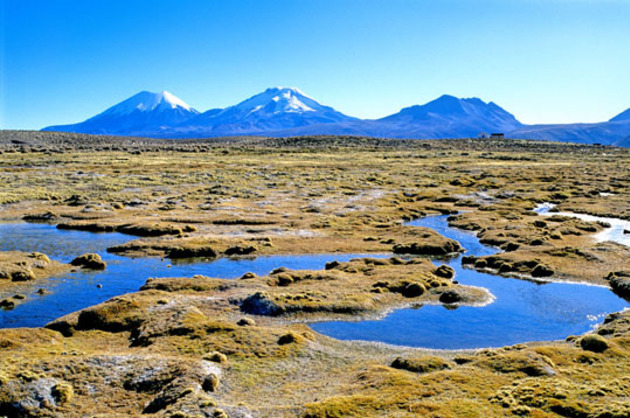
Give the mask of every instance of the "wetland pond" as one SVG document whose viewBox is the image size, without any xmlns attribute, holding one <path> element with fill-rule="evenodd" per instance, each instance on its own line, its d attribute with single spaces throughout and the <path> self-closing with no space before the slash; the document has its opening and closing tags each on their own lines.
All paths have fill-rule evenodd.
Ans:
<svg viewBox="0 0 630 418">
<path fill-rule="evenodd" d="M 379 257 L 367 254 L 332 254 L 263 256 L 253 259 L 218 259 L 172 260 L 155 257 L 139 258 L 130 258 L 107 253 L 106 248 L 127 242 L 134 237 L 118 233 L 97 233 L 57 229 L 54 225 L 33 223 L 0 224 L 0 251 L 18 250 L 26 252 L 41 251 L 57 261 L 68 263 L 79 254 L 90 252 L 98 253 L 108 265 L 104 271 L 80 270 L 43 281 L 20 292 L 28 298 L 11 310 L 0 310 L 0 328 L 15 327 L 40 327 L 66 314 L 98 304 L 116 296 L 137 291 L 151 277 L 190 277 L 197 275 L 230 279 L 237 278 L 248 272 L 265 275 L 275 268 L 282 266 L 291 269 L 323 269 L 326 263 L 334 260 L 345 261 L 359 257 Z M 35 292 L 42 286 L 49 294 L 39 295 Z"/>
<path fill-rule="evenodd" d="M 315 331 L 338 339 L 372 341 L 398 345 L 440 349 L 463 349 L 502 346 L 531 341 L 564 339 L 567 335 L 584 333 L 603 321 L 605 315 L 627 308 L 628 303 L 614 294 L 608 288 L 570 283 L 542 283 L 502 277 L 463 268 L 460 257 L 434 261 L 436 265 L 447 264 L 456 270 L 456 278 L 461 284 L 487 288 L 496 297 L 491 303 L 479 307 L 427 305 L 395 310 L 379 320 L 327 321 L 309 324 Z M 16 224 L 0 224 L 0 250 L 40 251 L 61 262 L 68 262 L 80 253 L 98 252 L 109 265 L 105 271 L 79 271 L 43 281 L 26 292 L 27 299 L 12 310 L 0 310 L 0 327 L 39 327 L 65 314 L 97 304 L 118 295 L 137 291 L 149 277 L 191 277 L 197 274 L 221 278 L 236 278 L 249 271 L 263 276 L 279 266 L 294 269 L 322 269 L 327 261 L 342 261 L 368 256 L 364 254 L 330 254 L 257 257 L 253 259 L 221 259 L 179 263 L 158 258 L 129 258 L 107 253 L 106 248 L 129 241 L 130 236 L 117 233 L 96 233 L 55 229 L 55 225 L 20 223 Z M 459 241 L 466 250 L 466 255 L 482 256 L 496 253 L 497 249 L 480 244 L 476 235 L 449 227 L 445 216 L 432 216 L 408 223 L 408 225 L 430 227 L 445 236 Z M 41 296 L 35 293 L 38 287 L 44 287 L 52 293 Z"/>
<path fill-rule="evenodd" d="M 509 278 L 480 272 L 462 267 L 461 256 L 448 260 L 434 261 L 436 265 L 447 264 L 457 272 L 455 278 L 460 284 L 487 288 L 497 298 L 490 304 L 478 307 L 460 306 L 455 309 L 440 305 L 427 305 L 393 311 L 382 319 L 351 322 L 347 321 L 328 321 L 310 325 L 315 331 L 335 338 L 347 340 L 365 340 L 400 345 L 439 349 L 461 349 L 487 347 L 499 347 L 525 342 L 563 339 L 570 335 L 585 333 L 601 322 L 606 315 L 626 308 L 629 304 L 607 288 L 583 284 L 550 282 L 546 283 Z M 464 255 L 484 256 L 496 253 L 497 249 L 481 244 L 474 234 L 449 227 L 447 221 L 447 215 L 424 218 L 407 223 L 407 225 L 428 227 L 447 237 L 458 241 L 467 251 Z"/>
</svg>

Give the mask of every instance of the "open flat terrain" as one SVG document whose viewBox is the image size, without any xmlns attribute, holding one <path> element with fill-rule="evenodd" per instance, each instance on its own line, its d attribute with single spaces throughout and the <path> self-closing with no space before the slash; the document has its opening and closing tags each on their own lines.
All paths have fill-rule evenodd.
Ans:
<svg viewBox="0 0 630 418">
<path fill-rule="evenodd" d="M 630 291 L 630 247 L 593 238 L 607 225 L 568 217 L 541 217 L 532 211 L 541 203 L 555 203 L 557 210 L 630 220 L 630 149 L 533 141 L 464 139 L 436 141 L 386 140 L 353 137 L 243 138 L 174 141 L 40 132 L 0 131 L 0 222 L 50 222 L 62 229 L 126 233 L 130 240 L 107 250 L 128 257 L 212 258 L 302 254 L 359 253 L 380 256 L 326 265 L 326 269 L 310 271 L 281 269 L 264 276 L 248 275 L 232 280 L 201 276 L 148 279 L 142 289 L 58 319 L 41 329 L 0 329 L 0 416 L 261 416 L 346 417 L 383 416 L 484 417 L 513 415 L 539 417 L 621 417 L 630 416 L 630 312 L 612 313 L 594 333 L 550 342 L 534 342 L 498 349 L 439 351 L 335 340 L 312 331 L 305 321 L 372 317 L 415 302 L 452 306 L 485 304 L 492 298 L 483 289 L 460 285 L 446 266 L 436 266 L 425 258 L 464 252 L 459 244 L 428 228 L 405 226 L 403 222 L 435 214 L 450 214 L 449 225 L 477 233 L 482 243 L 502 249 L 497 255 L 466 258 L 469 267 L 514 278 L 586 283 L 608 287 L 623 297 Z M 39 254 L 0 252 L 0 286 L 0 299 L 11 298 L 13 274 L 20 270 L 20 287 L 70 268 Z"/>
</svg>

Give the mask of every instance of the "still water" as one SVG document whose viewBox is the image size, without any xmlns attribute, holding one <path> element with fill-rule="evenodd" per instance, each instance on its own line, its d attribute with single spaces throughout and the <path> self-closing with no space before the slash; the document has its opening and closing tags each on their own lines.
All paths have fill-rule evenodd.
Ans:
<svg viewBox="0 0 630 418">
<path fill-rule="evenodd" d="M 376 341 L 393 344 L 431 348 L 454 349 L 501 346 L 528 341 L 562 339 L 569 335 L 584 333 L 603 320 L 606 314 L 624 309 L 629 304 L 605 288 L 578 284 L 556 283 L 540 284 L 523 280 L 509 279 L 462 268 L 460 256 L 443 262 L 455 268 L 459 283 L 488 288 L 496 299 L 486 306 L 447 308 L 438 304 L 397 310 L 379 320 L 318 322 L 310 325 L 317 332 L 339 339 Z M 37 327 L 68 313 L 94 305 L 121 294 L 137 291 L 149 277 L 190 277 L 197 274 L 221 278 L 236 278 L 247 272 L 263 275 L 280 266 L 296 269 L 320 269 L 331 260 L 346 261 L 366 254 L 337 254 L 259 257 L 254 259 L 234 260 L 229 259 L 201 260 L 191 263 L 175 263 L 157 258 L 129 258 L 107 253 L 106 248 L 129 241 L 131 237 L 117 233 L 98 234 L 81 231 L 58 230 L 53 225 L 21 223 L 17 224 L 0 224 L 0 250 L 40 251 L 61 262 L 68 262 L 80 253 L 98 252 L 108 264 L 106 271 L 92 272 L 79 271 L 48 280 L 27 292 L 27 299 L 12 310 L 0 312 L 0 327 Z M 495 253 L 496 249 L 480 244 L 475 235 L 448 227 L 445 216 L 434 216 L 411 222 L 409 226 L 426 226 L 460 242 L 467 250 L 467 255 L 483 256 Z M 41 297 L 34 292 L 41 286 L 52 293 Z"/>
<path fill-rule="evenodd" d="M 128 258 L 105 252 L 108 247 L 127 242 L 134 237 L 118 233 L 94 233 L 81 231 L 61 230 L 50 224 L 19 223 L 15 224 L 0 224 L 0 251 L 18 250 L 28 252 L 39 251 L 58 261 L 69 263 L 75 256 L 88 252 L 98 253 L 109 266 L 103 271 L 79 271 L 38 283 L 35 287 L 26 292 L 27 299 L 12 310 L 0 310 L 0 328 L 13 327 L 40 327 L 61 316 L 105 301 L 115 296 L 136 291 L 151 277 L 191 277 L 198 274 L 219 278 L 237 278 L 248 272 L 265 275 L 275 268 L 283 266 L 292 269 L 323 269 L 326 263 L 334 260 L 347 261 L 353 258 L 369 256 L 365 254 L 327 254 L 259 257 L 255 259 L 228 259 L 184 261 L 180 262 L 157 258 Z M 41 286 L 52 293 L 40 296 L 36 292 Z M 385 255 L 369 255 L 377 258 Z M 0 296 L 8 297 L 11 293 Z"/>
<path fill-rule="evenodd" d="M 456 270 L 456 279 L 462 284 L 488 288 L 496 299 L 490 304 L 480 307 L 459 307 L 453 310 L 440 305 L 431 305 L 410 309 L 396 310 L 382 319 L 353 322 L 347 321 L 334 321 L 315 323 L 310 326 L 318 332 L 339 339 L 377 341 L 391 344 L 441 349 L 457 349 L 504 346 L 522 342 L 563 339 L 570 335 L 584 333 L 603 321 L 604 315 L 627 308 L 628 303 L 614 294 L 607 288 L 569 283 L 540 283 L 497 276 L 463 268 L 460 256 L 444 262 Z M 406 225 L 430 227 L 445 236 L 457 240 L 467 250 L 466 255 L 484 256 L 496 253 L 497 249 L 481 244 L 474 234 L 448 227 L 446 216 L 435 216 L 416 220 Z"/>
</svg>

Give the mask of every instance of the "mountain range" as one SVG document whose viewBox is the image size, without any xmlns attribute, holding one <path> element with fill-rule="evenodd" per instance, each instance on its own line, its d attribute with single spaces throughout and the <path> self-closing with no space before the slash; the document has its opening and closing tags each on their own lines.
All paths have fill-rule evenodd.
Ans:
<svg viewBox="0 0 630 418">
<path fill-rule="evenodd" d="M 319 102 L 296 88 L 276 87 L 270 88 L 235 105 L 225 108 L 210 109 L 202 113 L 196 110 L 169 92 L 154 93 L 143 91 L 80 123 L 47 127 L 42 130 L 96 134 L 178 138 L 258 135 L 262 136 L 333 135 L 354 135 L 393 138 L 414 138 L 423 139 L 476 137 L 482 133 L 502 133 L 511 138 L 550 140 L 591 144 L 630 146 L 630 108 L 606 122 L 585 124 L 524 125 L 511 114 L 493 102 L 485 102 L 478 98 L 460 98 L 444 95 L 428 103 L 404 108 L 397 113 L 376 120 L 368 120 L 351 117 Z"/>
</svg>

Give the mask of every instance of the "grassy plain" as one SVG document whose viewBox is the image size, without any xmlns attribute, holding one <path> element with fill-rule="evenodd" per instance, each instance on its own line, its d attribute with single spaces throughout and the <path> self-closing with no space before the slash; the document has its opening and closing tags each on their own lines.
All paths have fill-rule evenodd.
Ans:
<svg viewBox="0 0 630 418">
<path fill-rule="evenodd" d="M 596 242 L 592 236 L 603 226 L 572 219 L 542 219 L 531 211 L 540 202 L 554 202 L 560 209 L 630 219 L 630 152 L 624 149 L 529 141 L 495 140 L 400 141 L 336 137 L 272 139 L 256 138 L 173 141 L 47 133 L 3 132 L 0 136 L 0 219 L 9 222 L 24 219 L 50 221 L 67 228 L 128 233 L 131 241 L 108 250 L 126 255 L 171 257 L 237 257 L 273 254 L 410 252 L 422 256 L 461 251 L 458 245 L 427 228 L 403 226 L 402 221 L 437 213 L 452 214 L 450 224 L 477 232 L 484 242 L 506 250 L 493 258 L 467 260 L 472 267 L 524 278 L 538 277 L 608 285 L 609 273 L 629 270 L 630 249 L 617 244 Z M 302 416 L 306 417 L 385 416 L 483 417 L 513 415 L 540 417 L 621 417 L 630 415 L 630 313 L 613 314 L 592 336 L 467 352 L 433 351 L 336 340 L 315 333 L 302 323 L 305 319 L 373 315 L 410 303 L 438 303 L 446 290 L 457 292 L 461 303 L 484 303 L 487 294 L 455 283 L 423 258 L 410 262 L 396 257 L 383 260 L 369 258 L 331 266 L 321 271 L 278 271 L 268 276 L 225 280 L 202 277 L 148 280 L 143 289 L 61 318 L 44 329 L 0 330 L 0 416 L 102 416 L 151 414 L 155 416 Z"/>
</svg>

